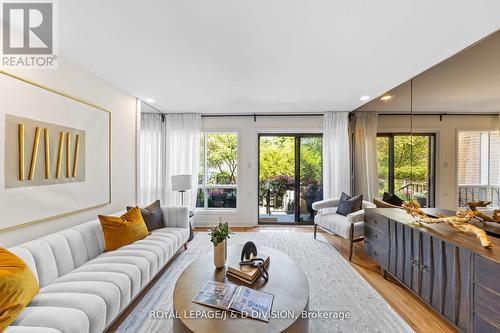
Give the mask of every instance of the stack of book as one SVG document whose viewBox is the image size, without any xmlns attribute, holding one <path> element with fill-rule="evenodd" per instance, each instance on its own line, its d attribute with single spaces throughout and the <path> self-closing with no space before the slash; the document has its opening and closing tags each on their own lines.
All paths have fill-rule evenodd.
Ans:
<svg viewBox="0 0 500 333">
<path fill-rule="evenodd" d="M 253 267 L 244 265 L 239 265 L 240 261 L 240 257 L 229 257 L 227 261 L 227 265 L 226 276 L 237 279 L 247 284 L 251 285 L 260 275 L 260 271 L 257 267 Z M 268 266 L 270 262 L 270 257 L 263 253 L 259 253 L 256 257 L 252 256 L 252 258 L 260 258 L 264 259 L 264 268 Z M 234 251 L 237 253 L 239 251 Z"/>
</svg>

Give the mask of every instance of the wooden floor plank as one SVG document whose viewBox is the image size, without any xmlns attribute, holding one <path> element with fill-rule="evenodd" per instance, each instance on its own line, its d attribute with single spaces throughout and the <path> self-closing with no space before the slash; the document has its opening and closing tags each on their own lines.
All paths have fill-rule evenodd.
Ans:
<svg viewBox="0 0 500 333">
<path fill-rule="evenodd" d="M 396 281 L 392 278 L 384 279 L 379 265 L 365 254 L 363 248 L 363 241 L 354 244 L 354 251 L 351 265 L 394 309 L 417 333 L 440 333 L 459 332 L 429 307 Z M 282 231 L 311 233 L 312 238 L 313 226 L 293 226 L 265 225 L 267 226 L 243 227 L 231 227 L 232 232 L 265 232 Z M 336 235 L 323 231 L 319 231 L 341 254 L 347 261 L 348 249 L 348 241 Z M 198 232 L 207 231 L 207 228 L 194 228 Z"/>
</svg>

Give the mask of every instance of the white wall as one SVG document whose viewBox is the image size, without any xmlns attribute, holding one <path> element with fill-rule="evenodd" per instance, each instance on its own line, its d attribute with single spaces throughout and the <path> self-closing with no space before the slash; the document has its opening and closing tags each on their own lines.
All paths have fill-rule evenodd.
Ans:
<svg viewBox="0 0 500 333">
<path fill-rule="evenodd" d="M 33 239 L 96 218 L 99 213 L 104 214 L 122 210 L 128 205 L 136 204 L 136 99 L 113 86 L 59 57 L 59 68 L 54 70 L 50 69 L 8 70 L 8 71 L 21 77 L 46 86 L 102 107 L 112 112 L 112 202 L 103 207 L 64 217 L 0 233 L 0 246 L 7 247 Z M 2 218 L 8 218 L 8 212 L 2 212 Z M 32 203 L 26 202 L 26 210 Z M 29 98 L 29 96 L 20 96 L 20 98 Z"/>
<path fill-rule="evenodd" d="M 500 125 L 498 115 L 494 115 L 488 116 L 444 116 L 441 122 L 438 116 L 417 116 L 413 117 L 413 131 L 417 133 L 436 133 L 437 140 L 436 147 L 436 201 L 435 206 L 441 208 L 456 209 L 458 205 L 457 184 L 457 132 L 460 130 L 498 130 Z M 409 116 L 389 116 L 379 115 L 378 130 L 379 133 L 402 132 L 410 132 L 411 129 Z"/>
<path fill-rule="evenodd" d="M 195 217 L 195 226 L 215 225 L 220 217 L 225 221 L 229 222 L 231 226 L 250 226 L 257 225 L 258 183 L 258 133 L 292 133 L 296 132 L 309 133 L 322 133 L 323 120 L 322 117 L 258 117 L 255 123 L 252 117 L 225 117 L 223 118 L 203 118 L 202 125 L 203 131 L 233 131 L 238 133 L 239 145 L 239 158 L 238 195 L 237 210 L 233 212 L 215 211 L 197 211 Z"/>
</svg>

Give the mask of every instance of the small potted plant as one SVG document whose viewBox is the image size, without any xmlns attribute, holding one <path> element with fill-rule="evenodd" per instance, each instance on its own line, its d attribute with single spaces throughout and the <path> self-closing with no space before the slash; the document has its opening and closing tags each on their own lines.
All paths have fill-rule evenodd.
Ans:
<svg viewBox="0 0 500 333">
<path fill-rule="evenodd" d="M 225 223 L 221 223 L 216 227 L 210 230 L 209 234 L 211 238 L 210 240 L 214 245 L 214 263 L 217 268 L 221 268 L 225 266 L 226 259 L 227 255 L 227 239 L 229 239 L 230 231 L 229 227 L 227 222 Z"/>
</svg>

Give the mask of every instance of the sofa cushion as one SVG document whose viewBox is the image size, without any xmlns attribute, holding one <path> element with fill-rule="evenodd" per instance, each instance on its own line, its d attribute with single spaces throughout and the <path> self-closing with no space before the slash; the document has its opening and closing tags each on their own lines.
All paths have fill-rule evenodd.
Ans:
<svg viewBox="0 0 500 333">
<path fill-rule="evenodd" d="M 106 303 L 102 298 L 96 295 L 79 293 L 51 293 L 49 294 L 40 294 L 35 297 L 30 304 L 30 307 L 57 307 L 72 308 L 83 311 L 88 317 L 90 319 L 89 324 L 89 333 L 99 333 L 103 331 L 106 325 Z"/>
<path fill-rule="evenodd" d="M 121 248 L 118 250 L 138 250 L 151 252 L 155 257 L 156 261 L 156 264 L 159 270 L 163 265 L 164 263 L 164 258 L 163 251 L 161 247 L 155 244 L 156 245 L 148 244 L 137 244 L 137 242 L 133 243 L 135 244 L 128 245 Z"/>
<path fill-rule="evenodd" d="M 0 248 L 0 332 L 10 325 L 15 318 L 21 313 L 24 308 L 38 292 L 39 288 L 37 281 L 29 267 L 17 256 L 6 249 Z"/>
<path fill-rule="evenodd" d="M 89 332 L 89 319 L 83 311 L 77 309 L 62 307 L 27 307 L 22 312 L 14 321 L 14 325 L 25 326 L 32 326 L 52 328 L 60 331 L 64 333 L 85 333 Z"/>
<path fill-rule="evenodd" d="M 73 271 L 74 273 L 81 272 L 89 272 L 96 273 L 100 272 L 107 273 L 120 273 L 128 278 L 128 280 L 130 283 L 130 288 L 132 297 L 136 295 L 138 294 L 142 286 L 141 279 L 141 272 L 138 267 L 132 264 L 118 263 L 87 263 L 78 268 Z M 125 302 L 125 306 L 131 298 L 129 297 Z"/>
<path fill-rule="evenodd" d="M 71 253 L 75 267 L 79 267 L 89 260 L 89 256 L 87 252 L 87 247 L 83 237 L 81 233 L 73 228 L 67 229 L 58 233 L 60 235 L 66 238 L 67 241 L 70 248 Z"/>
<path fill-rule="evenodd" d="M 140 208 L 141 214 L 147 227 L 148 231 L 152 231 L 156 229 L 162 228 L 166 227 L 163 218 L 163 214 L 161 208 L 160 200 L 157 200 L 145 208 Z M 127 206 L 127 211 L 131 210 L 134 207 Z"/>
<path fill-rule="evenodd" d="M 158 271 L 160 267 L 158 265 L 158 259 L 156 255 L 152 252 L 147 250 L 122 248 L 111 252 L 106 252 L 102 254 L 96 259 L 103 258 L 124 257 L 129 258 L 130 256 L 143 258 L 148 261 L 150 268 L 150 277 L 154 276 Z"/>
<path fill-rule="evenodd" d="M 80 293 L 96 295 L 100 297 L 105 301 L 106 307 L 106 325 L 116 318 L 120 310 L 120 299 L 121 295 L 118 287 L 112 283 L 96 281 L 76 281 L 72 282 L 67 282 L 55 283 L 45 287 L 40 290 L 40 294 L 57 293 Z M 32 308 L 28 306 L 25 310 Z M 33 325 L 36 326 L 44 326 L 42 325 Z M 55 326 L 47 326 L 51 328 Z M 67 332 L 64 329 L 63 332 Z"/>
<path fill-rule="evenodd" d="M 337 208 L 336 213 L 341 215 L 346 216 L 357 211 L 361 210 L 362 206 L 363 196 L 362 194 L 351 197 L 347 195 L 347 194 L 343 192 L 338 204 Z"/>
<path fill-rule="evenodd" d="M 53 253 L 57 268 L 58 276 L 61 276 L 69 272 L 75 268 L 72 253 L 69 244 L 67 240 L 63 235 L 59 234 L 54 234 L 43 237 L 39 240 L 46 242 L 51 248 Z"/>
<path fill-rule="evenodd" d="M 187 242 L 190 233 L 189 228 L 173 227 L 167 227 L 169 228 L 158 229 L 152 232 L 153 237 L 154 236 L 161 236 L 170 238 L 174 243 L 175 253 L 183 244 Z"/>
<path fill-rule="evenodd" d="M 92 259 L 96 257 L 104 251 L 104 240 L 103 235 L 100 223 L 97 219 L 89 222 L 75 226 L 73 229 L 79 232 L 84 240 L 86 252 L 87 252 L 88 260 Z"/>
<path fill-rule="evenodd" d="M 137 207 L 130 210 L 121 216 L 120 217 L 99 215 L 99 218 L 105 242 L 105 247 L 106 251 L 111 251 L 132 243 L 144 238 L 149 234 L 140 211 Z"/>
<path fill-rule="evenodd" d="M 141 281 L 149 281 L 150 279 L 156 272 L 153 271 L 150 264 L 147 259 L 137 256 L 130 255 L 126 256 L 102 256 L 102 255 L 88 262 L 88 264 L 96 264 L 119 263 L 123 263 L 135 265 L 141 272 Z"/>
<path fill-rule="evenodd" d="M 150 245 L 159 247 L 162 251 L 161 264 L 165 263 L 172 255 L 169 243 L 163 240 L 153 239 L 150 238 L 150 237 L 146 237 L 148 238 L 135 242 L 134 244 L 141 245 Z"/>
<path fill-rule="evenodd" d="M 120 299 L 121 303 L 120 307 L 121 309 L 123 304 L 128 304 L 132 297 L 132 290 L 131 282 L 127 275 L 122 273 L 110 272 L 72 272 L 61 277 L 54 282 L 55 283 L 67 282 L 82 281 L 93 281 L 108 282 L 113 284 L 119 288 L 120 292 Z"/>
<path fill-rule="evenodd" d="M 43 287 L 49 284 L 55 280 L 59 277 L 57 267 L 56 260 L 52 249 L 48 243 L 40 240 L 35 240 L 20 245 L 19 247 L 25 248 L 30 252 L 34 259 L 36 267 L 37 267 L 38 279 L 40 287 Z"/>
<path fill-rule="evenodd" d="M 160 241 L 168 248 L 169 256 L 169 258 L 173 256 L 178 249 L 176 242 L 174 239 L 157 234 L 152 234 L 145 239 L 149 240 Z"/>
</svg>

